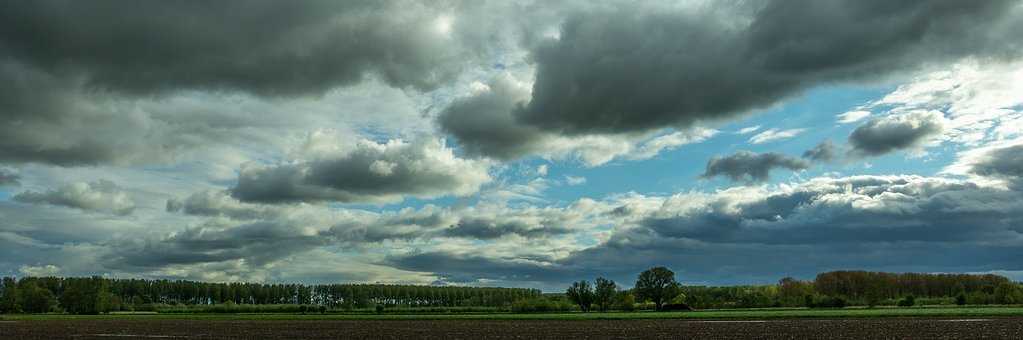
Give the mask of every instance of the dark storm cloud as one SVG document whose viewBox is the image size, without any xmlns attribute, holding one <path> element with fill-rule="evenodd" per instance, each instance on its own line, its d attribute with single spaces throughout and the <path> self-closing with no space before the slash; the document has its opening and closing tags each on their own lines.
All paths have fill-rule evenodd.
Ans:
<svg viewBox="0 0 1023 340">
<path fill-rule="evenodd" d="M 544 146 L 544 140 L 549 137 L 534 127 L 518 124 L 510 113 L 528 102 L 528 89 L 519 88 L 510 77 L 501 77 L 491 82 L 487 91 L 470 97 L 458 99 L 448 106 L 439 116 L 438 123 L 443 130 L 457 138 L 468 154 L 479 156 L 487 156 L 504 160 L 514 159 L 523 155 L 538 151 Z"/>
<path fill-rule="evenodd" d="M 932 62 L 947 61 L 970 55 L 1017 55 L 1019 43 L 1012 43 L 1018 26 L 1017 1 L 964 2 L 955 0 L 919 2 L 894 2 L 885 0 L 787 1 L 770 1 L 752 13 L 748 26 L 741 23 L 748 18 L 718 13 L 638 13 L 633 8 L 607 12 L 596 11 L 567 18 L 558 38 L 534 50 L 537 70 L 532 102 L 517 114 L 524 122 L 549 130 L 568 133 L 617 132 L 645 130 L 673 124 L 687 126 L 700 121 L 724 118 L 752 109 L 766 106 L 823 81 L 867 79 Z"/>
<path fill-rule="evenodd" d="M 1018 185 L 1023 186 L 1023 145 L 1015 145 L 1002 148 L 996 148 L 984 154 L 979 162 L 972 164 L 970 172 L 978 175 L 1006 180 Z"/>
<path fill-rule="evenodd" d="M 88 183 L 81 182 L 65 185 L 58 188 L 42 192 L 26 191 L 15 195 L 12 199 L 17 202 L 37 204 L 47 204 L 67 207 L 90 211 L 102 212 L 119 215 L 129 215 L 135 210 L 135 203 L 125 191 L 112 182 L 104 180 L 94 182 Z"/>
<path fill-rule="evenodd" d="M 558 37 L 538 44 L 531 54 L 536 66 L 535 79 L 529 103 L 513 105 L 487 105 L 511 101 L 490 98 L 494 93 L 479 94 L 477 98 L 458 102 L 440 123 L 471 149 L 501 158 L 520 148 L 529 148 L 532 141 L 523 136 L 533 128 L 556 135 L 578 135 L 636 133 L 667 127 L 681 128 L 733 118 L 751 110 L 768 107 L 813 86 L 845 81 L 869 81 L 971 56 L 1017 58 L 1021 47 L 1015 36 L 1023 22 L 1018 1 L 965 2 L 954 0 L 918 2 L 893 2 L 885 0 L 804 0 L 754 3 L 755 8 L 742 4 L 689 11 L 642 6 L 611 6 L 572 13 L 563 22 Z M 499 106 L 511 111 L 517 124 L 498 121 L 488 130 L 484 120 Z M 496 139 L 504 143 L 495 143 L 488 132 L 515 125 L 516 133 Z M 450 118 L 470 116 L 466 109 L 479 110 L 472 124 Z"/>
<path fill-rule="evenodd" d="M 802 157 L 810 160 L 814 162 L 828 162 L 835 159 L 836 155 L 836 148 L 830 140 L 825 140 L 813 148 L 808 150 L 803 153 Z"/>
<path fill-rule="evenodd" d="M 182 151 L 205 147 L 220 141 L 215 135 L 225 133 L 216 123 L 219 112 L 197 115 L 200 121 L 187 121 L 182 114 L 159 118 L 138 102 L 196 93 L 219 95 L 242 92 L 261 97 L 315 97 L 340 86 L 355 85 L 370 76 L 402 89 L 432 90 L 449 82 L 479 54 L 466 52 L 461 35 L 443 31 L 436 21 L 458 9 L 432 2 L 330 1 L 220 1 L 213 3 L 170 1 L 107 1 L 89 2 L 47 0 L 0 3 L 0 83 L 5 84 L 0 98 L 0 161 L 19 163 L 31 162 L 70 166 L 122 163 L 149 163 L 168 159 Z M 159 110 L 174 111 L 169 102 L 158 105 Z M 237 122 L 244 126 L 259 122 Z"/>
<path fill-rule="evenodd" d="M 431 29 L 437 10 L 415 2 L 343 1 L 220 1 L 212 3 L 171 1 L 89 1 L 45 1 L 10 2 L 0 5 L 0 40 L 4 56 L 49 73 L 80 75 L 89 86 L 136 93 L 195 88 L 238 90 L 267 94 L 290 94 L 319 93 L 334 86 L 352 83 L 371 73 L 394 85 L 429 89 L 452 77 L 458 66 L 453 63 L 454 46 Z"/>
<path fill-rule="evenodd" d="M 919 146 L 931 138 L 940 135 L 944 129 L 943 117 L 940 113 L 932 112 L 917 112 L 913 113 L 893 115 L 871 120 L 855 129 L 850 135 L 848 140 L 852 148 L 851 153 L 862 156 L 876 156 L 899 150 L 911 148 Z"/>
<path fill-rule="evenodd" d="M 380 144 L 370 141 L 361 141 L 350 152 L 330 157 L 304 162 L 243 168 L 240 173 L 237 185 L 231 189 L 232 196 L 242 201 L 270 203 L 329 201 L 378 203 L 398 201 L 406 195 L 427 198 L 448 195 L 468 195 L 476 192 L 482 184 L 490 180 L 487 164 L 481 161 L 468 160 L 455 157 L 451 150 L 438 141 L 429 140 L 410 143 L 396 141 Z"/>
<path fill-rule="evenodd" d="M 707 163 L 705 172 L 700 176 L 707 178 L 718 176 L 724 176 L 733 181 L 762 182 L 768 180 L 771 169 L 783 168 L 795 171 L 807 169 L 810 165 L 807 161 L 773 152 L 763 153 L 757 153 L 746 151 L 740 151 L 732 155 L 722 157 L 718 156 L 711 159 Z"/>
<path fill-rule="evenodd" d="M 16 186 L 20 184 L 20 176 L 18 174 L 2 168 L 0 168 L 0 186 Z"/>
</svg>

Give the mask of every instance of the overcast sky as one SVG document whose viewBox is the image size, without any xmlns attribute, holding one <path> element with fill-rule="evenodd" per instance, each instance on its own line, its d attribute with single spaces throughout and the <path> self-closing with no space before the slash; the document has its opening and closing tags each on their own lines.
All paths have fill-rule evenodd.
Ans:
<svg viewBox="0 0 1023 340">
<path fill-rule="evenodd" d="M 0 275 L 95 275 L 223 281 L 288 282 L 367 282 L 531 287 L 554 291 L 574 280 L 607 276 L 629 286 L 639 271 L 654 265 L 668 266 L 690 284 L 772 283 L 783 277 L 812 278 L 817 272 L 841 269 L 937 272 L 992 272 L 1023 280 L 1023 1 L 766 0 L 762 1 L 43 1 L 0 2 Z"/>
</svg>

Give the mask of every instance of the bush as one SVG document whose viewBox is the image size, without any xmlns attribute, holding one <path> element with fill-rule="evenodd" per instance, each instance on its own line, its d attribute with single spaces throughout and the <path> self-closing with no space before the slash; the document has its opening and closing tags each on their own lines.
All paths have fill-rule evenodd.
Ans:
<svg viewBox="0 0 1023 340">
<path fill-rule="evenodd" d="M 376 314 L 377 313 L 383 313 L 385 308 L 384 307 L 382 304 L 377 304 L 375 307 Z"/>
<path fill-rule="evenodd" d="M 960 294 L 956 296 L 955 301 L 957 305 L 961 306 L 966 305 L 967 301 L 965 294 L 960 293 Z"/>
<path fill-rule="evenodd" d="M 561 301 L 553 301 L 549 299 L 541 297 L 533 298 L 518 300 L 512 303 L 510 308 L 512 313 L 536 313 L 559 312 L 564 312 L 571 309 L 571 305 Z"/>
<path fill-rule="evenodd" d="M 809 303 L 807 307 L 814 308 L 842 308 L 847 305 L 847 301 L 841 297 L 837 297 L 827 296 L 817 299 L 808 296 Z"/>
<path fill-rule="evenodd" d="M 617 294 L 615 303 L 614 308 L 622 311 L 631 312 L 636 309 L 635 303 L 635 299 L 634 295 L 626 291 L 622 291 Z"/>
<path fill-rule="evenodd" d="M 911 307 L 915 305 L 916 304 L 915 297 L 912 295 L 907 295 L 907 296 L 900 300 L 899 301 L 897 305 L 900 307 Z"/>
</svg>

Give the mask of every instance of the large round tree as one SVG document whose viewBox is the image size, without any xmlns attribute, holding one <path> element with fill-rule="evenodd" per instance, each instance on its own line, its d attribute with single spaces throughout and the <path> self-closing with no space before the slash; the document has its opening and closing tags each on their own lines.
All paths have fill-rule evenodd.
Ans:
<svg viewBox="0 0 1023 340">
<path fill-rule="evenodd" d="M 663 304 L 677 296 L 681 291 L 681 286 L 675 279 L 675 273 L 665 267 L 655 267 L 642 272 L 639 276 L 635 285 L 634 290 L 636 297 L 642 300 L 651 300 L 655 305 L 657 310 L 661 310 Z"/>
</svg>

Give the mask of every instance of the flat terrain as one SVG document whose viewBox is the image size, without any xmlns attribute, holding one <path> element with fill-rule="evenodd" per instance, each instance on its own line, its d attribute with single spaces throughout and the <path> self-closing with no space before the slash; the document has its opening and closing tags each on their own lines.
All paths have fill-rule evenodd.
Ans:
<svg viewBox="0 0 1023 340">
<path fill-rule="evenodd" d="M 1023 317 L 998 317 L 992 318 L 864 318 L 824 319 L 718 320 L 652 319 L 618 320 L 318 320 L 214 320 L 141 318 L 0 320 L 0 338 L 7 339 L 304 339 L 404 339 L 419 338 L 442 339 L 553 339 L 576 338 L 600 339 L 652 338 L 717 339 L 1023 339 Z"/>
<path fill-rule="evenodd" d="M 468 314 L 279 314 L 136 314 L 72 315 L 47 314 L 39 315 L 0 315 L 0 320 L 124 320 L 184 319 L 195 320 L 298 320 L 302 321 L 315 320 L 618 320 L 641 319 L 783 319 L 806 318 L 859 318 L 906 317 L 1023 317 L 1023 307 L 995 306 L 979 306 L 977 307 L 924 307 L 902 308 L 853 308 L 831 309 L 781 308 L 709 310 L 687 312 L 657 312 L 561 313 L 534 314 L 490 313 Z"/>
</svg>

